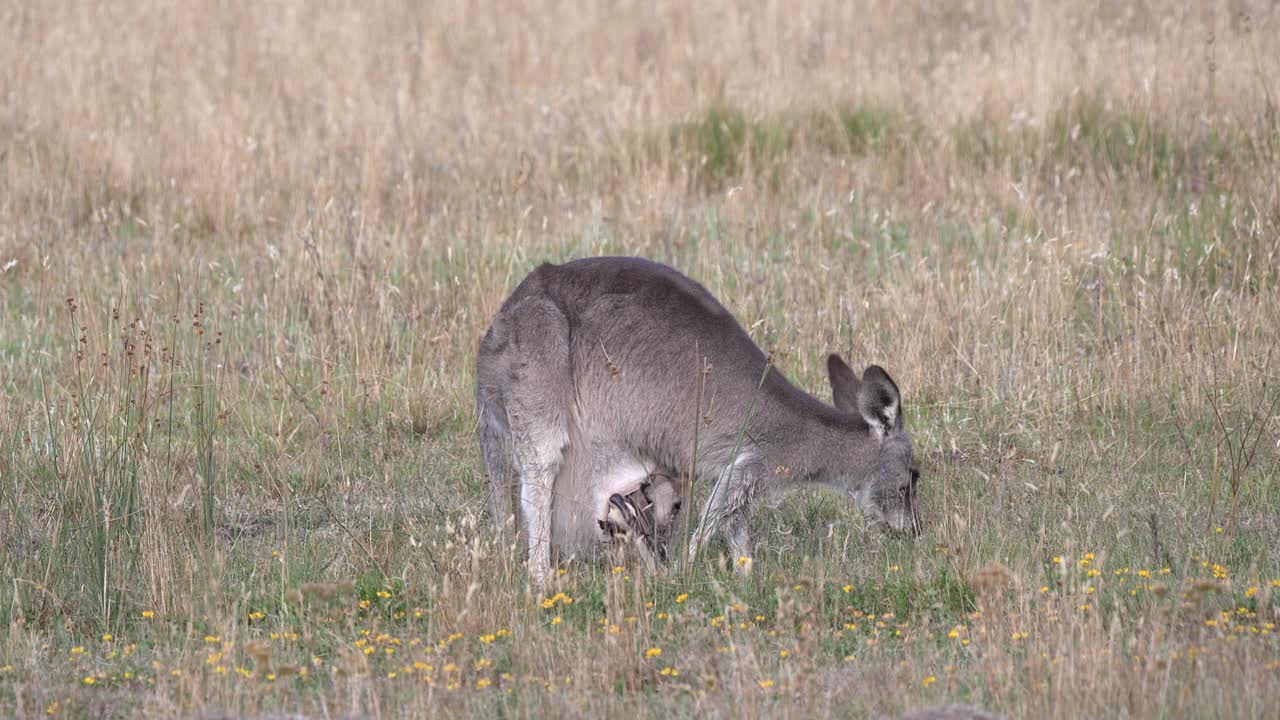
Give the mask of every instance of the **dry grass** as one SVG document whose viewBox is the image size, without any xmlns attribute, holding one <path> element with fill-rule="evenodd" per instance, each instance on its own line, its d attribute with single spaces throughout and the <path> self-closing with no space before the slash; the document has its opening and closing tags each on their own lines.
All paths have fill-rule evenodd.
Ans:
<svg viewBox="0 0 1280 720">
<path fill-rule="evenodd" d="M 1280 269 L 1280 15 L 1268 4 L 928 3 L 693 4 L 516 2 L 497 12 L 446 0 L 426 10 L 408 2 L 0 4 L 0 588 L 0 714 L 23 716 L 391 716 L 412 714 L 874 716 L 956 701 L 1013 717 L 1259 717 L 1280 693 L 1280 488 L 1277 484 Z M 756 517 L 754 574 L 744 581 L 713 559 L 687 576 L 655 580 L 586 565 L 567 568 L 559 597 L 532 597 L 511 554 L 489 546 L 471 402 L 474 347 L 497 303 L 537 261 L 603 253 L 636 253 L 675 264 L 715 291 L 800 384 L 822 394 L 825 350 L 888 366 L 903 390 L 924 466 L 929 535 L 916 544 L 877 536 L 838 499 L 806 493 Z"/>
</svg>

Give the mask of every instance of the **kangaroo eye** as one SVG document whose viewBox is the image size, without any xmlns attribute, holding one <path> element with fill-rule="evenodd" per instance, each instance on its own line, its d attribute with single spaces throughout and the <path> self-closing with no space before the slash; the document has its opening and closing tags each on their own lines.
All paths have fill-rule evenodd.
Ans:
<svg viewBox="0 0 1280 720">
<path fill-rule="evenodd" d="M 912 486 L 916 485 L 919 479 L 920 475 L 919 471 L 916 469 L 910 469 L 910 481 Z"/>
</svg>

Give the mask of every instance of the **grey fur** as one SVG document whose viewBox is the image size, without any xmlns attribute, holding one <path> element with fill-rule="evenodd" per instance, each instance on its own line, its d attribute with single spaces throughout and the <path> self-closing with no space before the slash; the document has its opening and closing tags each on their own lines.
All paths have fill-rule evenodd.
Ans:
<svg viewBox="0 0 1280 720">
<path fill-rule="evenodd" d="M 553 544 L 561 554 L 579 552 L 596 545 L 611 485 L 657 472 L 687 473 L 692 455 L 694 418 L 703 418 L 698 435 L 697 475 L 717 481 L 689 548 L 691 560 L 714 531 L 723 530 L 734 557 L 751 554 L 746 525 L 755 501 L 805 484 L 825 486 L 851 496 L 871 519 L 897 530 L 918 530 L 915 502 L 916 473 L 911 440 L 903 428 L 900 393 L 888 374 L 873 364 L 859 380 L 838 355 L 829 356 L 835 407 L 800 391 L 775 369 L 733 316 L 702 286 L 670 267 L 639 258 L 605 257 L 539 266 L 522 281 L 501 307 L 480 345 L 477 361 L 478 432 L 490 485 L 491 507 L 502 538 L 512 517 L 512 494 L 518 494 L 532 580 L 541 586 L 550 576 Z M 706 363 L 701 408 L 695 407 L 696 355 Z"/>
</svg>

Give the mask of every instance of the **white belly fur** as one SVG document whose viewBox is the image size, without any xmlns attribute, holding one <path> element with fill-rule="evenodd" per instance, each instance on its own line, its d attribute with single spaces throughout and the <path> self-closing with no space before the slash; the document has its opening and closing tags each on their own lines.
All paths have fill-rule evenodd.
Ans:
<svg viewBox="0 0 1280 720">
<path fill-rule="evenodd" d="M 553 543 L 562 559 L 575 555 L 589 554 L 597 552 L 604 536 L 598 522 L 607 518 L 609 497 L 616 493 L 626 495 L 638 489 L 656 465 L 634 456 L 621 458 L 607 472 L 595 477 L 590 477 L 590 468 L 574 452 L 574 444 L 570 443 L 565 455 L 565 460 L 555 481 L 555 496 L 553 500 Z"/>
<path fill-rule="evenodd" d="M 646 478 L 650 475 L 652 466 L 648 466 L 635 458 L 628 458 L 626 462 L 619 465 L 602 477 L 594 478 L 592 497 L 597 520 L 603 520 L 607 517 L 610 496 L 614 494 L 628 495 L 639 489 Z"/>
</svg>

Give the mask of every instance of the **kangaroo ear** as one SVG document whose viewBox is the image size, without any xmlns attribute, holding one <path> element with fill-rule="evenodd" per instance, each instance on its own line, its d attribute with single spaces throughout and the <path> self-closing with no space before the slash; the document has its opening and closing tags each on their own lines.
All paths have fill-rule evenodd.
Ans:
<svg viewBox="0 0 1280 720">
<path fill-rule="evenodd" d="M 868 424 L 873 434 L 882 439 L 891 431 L 902 427 L 900 390 L 884 369 L 876 365 L 871 365 L 866 370 L 859 386 L 856 399 L 857 411 Z"/>
<path fill-rule="evenodd" d="M 858 413 L 857 399 L 860 382 L 852 370 L 838 354 L 833 353 L 829 355 L 827 363 L 829 376 L 832 387 L 833 404 L 837 408 L 848 413 Z"/>
</svg>

